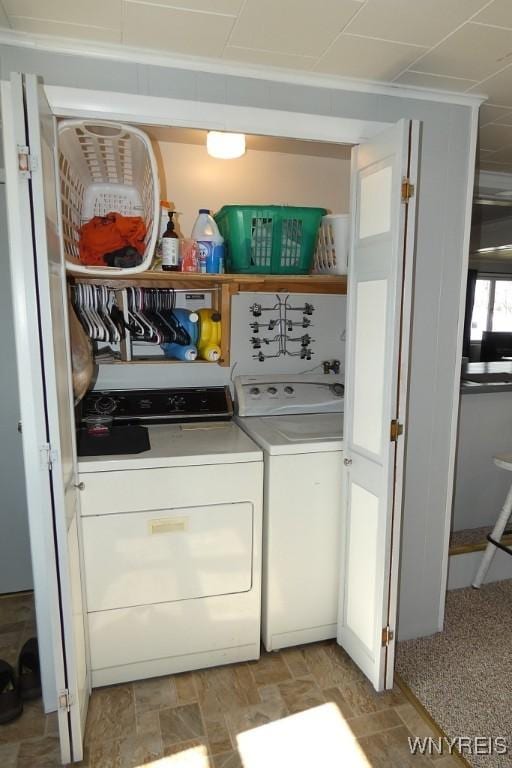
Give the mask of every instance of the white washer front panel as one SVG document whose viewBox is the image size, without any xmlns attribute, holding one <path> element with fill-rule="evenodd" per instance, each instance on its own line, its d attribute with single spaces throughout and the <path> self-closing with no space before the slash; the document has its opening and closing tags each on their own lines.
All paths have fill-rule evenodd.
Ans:
<svg viewBox="0 0 512 768">
<path fill-rule="evenodd" d="M 262 580 L 262 638 L 267 650 L 330 638 L 336 636 L 337 622 L 342 500 L 343 452 L 335 452 L 269 457 L 265 464 L 264 527 L 264 556 Z"/>
<path fill-rule="evenodd" d="M 249 591 L 252 583 L 252 552 L 253 504 L 241 503 L 171 509 L 159 509 L 147 512 L 87 517 L 83 519 L 83 534 L 88 612 Z"/>
</svg>

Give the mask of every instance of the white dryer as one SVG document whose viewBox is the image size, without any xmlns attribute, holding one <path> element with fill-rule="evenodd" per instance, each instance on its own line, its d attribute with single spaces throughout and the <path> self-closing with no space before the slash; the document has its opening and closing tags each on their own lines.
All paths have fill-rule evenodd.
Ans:
<svg viewBox="0 0 512 768">
<path fill-rule="evenodd" d="M 231 420 L 232 407 L 228 389 L 220 386 L 158 390 L 91 392 L 84 401 L 78 443 L 85 450 L 79 461 L 84 571 L 82 577 L 85 586 L 93 687 L 259 658 L 260 650 L 260 592 L 263 465 L 261 449 Z M 110 434 L 82 435 L 87 423 L 107 414 L 113 422 Z M 145 451 L 129 453 L 134 431 L 147 430 L 149 440 Z"/>
<path fill-rule="evenodd" d="M 343 385 L 339 377 L 302 375 L 242 376 L 235 379 L 235 400 L 238 424 L 264 451 L 264 496 L 262 598 L 262 637 L 265 648 L 271 650 L 336 637 L 337 627 L 343 454 Z"/>
</svg>

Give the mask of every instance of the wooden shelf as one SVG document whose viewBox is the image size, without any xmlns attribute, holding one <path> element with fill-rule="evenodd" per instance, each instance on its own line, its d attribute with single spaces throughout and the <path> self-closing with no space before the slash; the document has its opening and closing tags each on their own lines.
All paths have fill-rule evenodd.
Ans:
<svg viewBox="0 0 512 768">
<path fill-rule="evenodd" d="M 135 364 L 146 365 L 170 365 L 179 364 L 194 365 L 203 364 L 209 366 L 213 366 L 219 364 L 216 362 L 209 361 L 198 358 L 197 360 L 185 361 L 162 357 L 152 356 L 154 357 L 142 358 L 144 357 L 134 358 L 128 361 L 115 358 L 106 358 L 104 359 L 96 357 L 95 362 L 102 365 L 131 365 Z"/>
<path fill-rule="evenodd" d="M 148 271 L 139 274 L 126 276 L 121 273 L 102 277 L 68 273 L 69 282 L 87 282 L 110 287 L 116 290 L 132 287 L 174 288 L 178 290 L 213 290 L 212 305 L 221 314 L 221 356 L 218 364 L 222 366 L 230 366 L 231 311 L 231 298 L 234 294 L 242 292 L 299 293 L 312 294 L 347 294 L 347 275 L 280 275 L 246 274 L 209 274 L 155 271 Z M 180 361 L 162 360 L 148 361 L 132 360 L 133 363 L 171 363 Z M 104 360 L 103 364 L 116 363 L 125 361 Z"/>
<path fill-rule="evenodd" d="M 274 275 L 252 274 L 210 274 L 152 271 L 148 271 L 136 275 L 126 276 L 120 275 L 92 276 L 70 273 L 69 277 L 76 282 L 87 282 L 119 288 L 132 286 L 147 287 L 172 287 L 186 289 L 210 289 L 222 286 L 229 286 L 230 293 L 245 292 L 317 293 L 322 294 L 347 294 L 347 277 L 343 275 Z"/>
</svg>

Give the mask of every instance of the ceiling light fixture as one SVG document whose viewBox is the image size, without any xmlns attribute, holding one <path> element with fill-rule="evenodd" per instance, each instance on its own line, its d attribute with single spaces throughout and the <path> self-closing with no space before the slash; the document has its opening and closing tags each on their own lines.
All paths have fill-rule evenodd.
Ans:
<svg viewBox="0 0 512 768">
<path fill-rule="evenodd" d="M 238 158 L 245 154 L 246 149 L 245 138 L 245 134 L 230 133 L 214 131 L 209 131 L 207 135 L 207 151 L 210 156 L 221 159 L 233 159 Z"/>
</svg>

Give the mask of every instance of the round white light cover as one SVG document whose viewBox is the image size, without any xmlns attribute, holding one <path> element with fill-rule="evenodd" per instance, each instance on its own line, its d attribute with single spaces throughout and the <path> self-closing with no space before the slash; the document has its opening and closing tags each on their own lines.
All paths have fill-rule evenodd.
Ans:
<svg viewBox="0 0 512 768">
<path fill-rule="evenodd" d="M 244 134 L 231 133 L 214 131 L 209 131 L 207 135 L 207 151 L 210 156 L 221 159 L 234 159 L 242 156 L 246 150 Z"/>
</svg>

